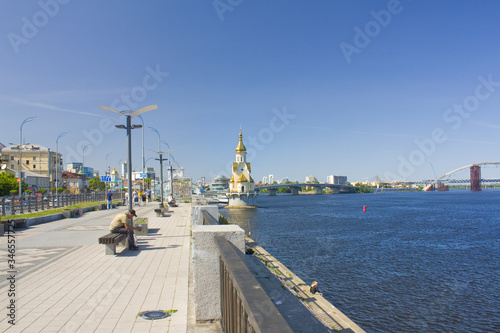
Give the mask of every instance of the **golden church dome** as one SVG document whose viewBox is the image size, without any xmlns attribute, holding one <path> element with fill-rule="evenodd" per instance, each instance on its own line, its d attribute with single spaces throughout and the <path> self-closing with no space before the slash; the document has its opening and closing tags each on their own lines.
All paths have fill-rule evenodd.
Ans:
<svg viewBox="0 0 500 333">
<path fill-rule="evenodd" d="M 241 153 L 246 152 L 246 148 L 243 143 L 242 140 L 242 134 L 240 130 L 239 137 L 239 142 L 237 147 L 236 148 L 236 153 Z"/>
</svg>

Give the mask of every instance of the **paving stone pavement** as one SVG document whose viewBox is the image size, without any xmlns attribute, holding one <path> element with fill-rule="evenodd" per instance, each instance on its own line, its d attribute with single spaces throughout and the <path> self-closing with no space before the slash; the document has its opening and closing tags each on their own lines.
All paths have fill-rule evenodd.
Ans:
<svg viewBox="0 0 500 333">
<path fill-rule="evenodd" d="M 167 217 L 157 217 L 153 210 L 158 205 L 152 203 L 142 207 L 136 207 L 138 217 L 148 217 L 149 235 L 138 237 L 140 251 L 125 251 L 116 255 L 105 255 L 104 245 L 98 244 L 97 238 L 108 232 L 107 227 L 114 216 L 126 208 L 85 213 L 82 217 L 51 222 L 16 231 L 15 274 L 15 297 L 9 296 L 10 290 L 7 242 L 7 236 L 0 237 L 0 332 L 187 332 L 189 264 L 191 257 L 190 245 L 191 235 L 191 215 L 190 204 L 181 204 L 175 208 L 169 208 L 173 212 Z M 147 310 L 173 311 L 168 318 L 154 321 L 144 319 L 138 315 Z M 15 325 L 9 324 L 8 309 L 11 300 L 15 300 Z"/>
</svg>

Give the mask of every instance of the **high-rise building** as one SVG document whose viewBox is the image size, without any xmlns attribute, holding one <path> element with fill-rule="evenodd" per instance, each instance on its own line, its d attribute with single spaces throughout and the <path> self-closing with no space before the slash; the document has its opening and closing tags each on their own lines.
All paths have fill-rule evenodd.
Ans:
<svg viewBox="0 0 500 333">
<path fill-rule="evenodd" d="M 288 181 L 289 183 L 289 181 L 288 177 L 286 177 L 282 178 L 279 182 L 281 184 L 286 184 Z"/>
<path fill-rule="evenodd" d="M 305 181 L 307 183 L 314 183 L 318 182 L 317 178 L 315 176 L 311 175 L 312 176 L 306 176 Z"/>
<path fill-rule="evenodd" d="M 341 176 L 331 175 L 327 177 L 327 182 L 328 184 L 341 185 L 346 185 L 347 181 L 347 176 Z"/>
<path fill-rule="evenodd" d="M 122 177 L 123 179 L 128 180 L 128 173 L 127 162 L 123 162 L 121 166 L 122 173 L 121 171 Z"/>
</svg>

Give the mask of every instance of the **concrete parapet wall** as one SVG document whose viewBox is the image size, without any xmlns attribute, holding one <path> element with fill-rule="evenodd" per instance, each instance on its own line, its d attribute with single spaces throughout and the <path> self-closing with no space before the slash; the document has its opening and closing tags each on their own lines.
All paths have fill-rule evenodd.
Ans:
<svg viewBox="0 0 500 333">
<path fill-rule="evenodd" d="M 215 205 L 202 205 L 198 206 L 193 206 L 192 209 L 192 214 L 193 226 L 196 225 L 203 225 L 203 216 L 201 212 L 203 210 L 207 211 L 214 219 L 218 221 L 219 219 L 218 207 Z"/>
<path fill-rule="evenodd" d="M 235 225 L 219 225 L 213 226 L 193 225 L 194 279 L 196 321 L 200 322 L 217 321 L 221 319 L 220 300 L 220 276 L 219 251 L 214 239 L 217 236 L 223 236 L 244 254 L 245 249 L 245 238 L 244 230 Z"/>
<path fill-rule="evenodd" d="M 50 222 L 62 219 L 64 218 L 62 213 L 57 213 L 59 214 L 53 214 L 39 217 L 31 218 L 26 219 L 27 226 L 31 226 L 44 223 Z"/>
</svg>

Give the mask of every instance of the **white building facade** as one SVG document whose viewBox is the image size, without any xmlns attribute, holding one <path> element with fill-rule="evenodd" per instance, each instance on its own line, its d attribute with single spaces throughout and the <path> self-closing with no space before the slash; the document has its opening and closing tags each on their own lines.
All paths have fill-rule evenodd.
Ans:
<svg viewBox="0 0 500 333">
<path fill-rule="evenodd" d="M 347 181 L 347 176 L 343 176 L 331 175 L 327 177 L 327 182 L 328 184 L 341 185 L 346 185 Z"/>
</svg>

